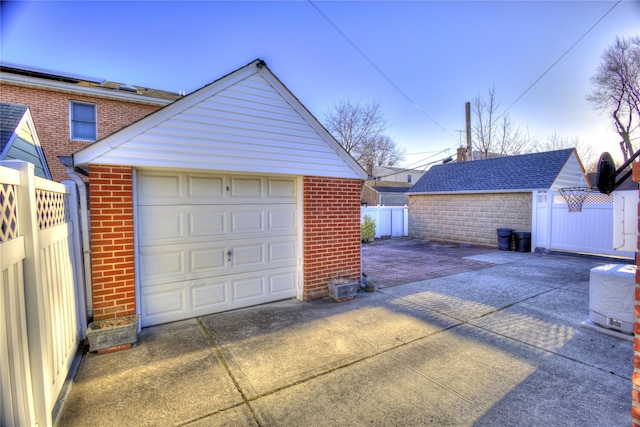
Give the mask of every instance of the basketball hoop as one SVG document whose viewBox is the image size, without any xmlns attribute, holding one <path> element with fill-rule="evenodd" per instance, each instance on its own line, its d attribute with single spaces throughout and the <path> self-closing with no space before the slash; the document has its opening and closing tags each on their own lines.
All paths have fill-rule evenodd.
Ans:
<svg viewBox="0 0 640 427">
<path fill-rule="evenodd" d="M 558 190 L 565 200 L 567 204 L 569 212 L 581 212 L 583 203 L 587 197 L 591 189 L 587 187 L 570 187 L 568 188 L 563 188 Z"/>
</svg>

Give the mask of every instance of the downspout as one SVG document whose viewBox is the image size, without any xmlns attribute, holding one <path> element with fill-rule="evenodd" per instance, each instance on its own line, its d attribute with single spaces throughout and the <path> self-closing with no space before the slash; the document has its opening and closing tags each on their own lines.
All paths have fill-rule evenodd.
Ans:
<svg viewBox="0 0 640 427">
<path fill-rule="evenodd" d="M 79 194 L 80 206 L 80 224 L 82 239 L 83 265 L 85 286 L 87 316 L 89 320 L 93 318 L 92 290 L 90 241 L 90 233 L 88 216 L 89 214 L 87 200 L 87 189 L 86 184 L 80 175 L 76 171 L 73 165 L 73 158 L 70 156 L 60 156 L 59 159 L 66 168 L 66 172 L 71 179 L 77 186 Z"/>
</svg>

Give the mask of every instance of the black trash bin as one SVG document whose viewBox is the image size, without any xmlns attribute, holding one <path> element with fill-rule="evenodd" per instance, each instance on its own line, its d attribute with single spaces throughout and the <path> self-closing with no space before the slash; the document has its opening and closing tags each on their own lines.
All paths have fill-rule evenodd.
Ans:
<svg viewBox="0 0 640 427">
<path fill-rule="evenodd" d="M 521 252 L 531 252 L 531 232 L 514 232 L 513 234 L 514 236 L 516 251 Z"/>
<path fill-rule="evenodd" d="M 509 251 L 511 248 L 511 241 L 512 237 L 513 229 L 507 228 L 497 228 L 498 244 L 498 249 L 504 251 Z"/>
</svg>

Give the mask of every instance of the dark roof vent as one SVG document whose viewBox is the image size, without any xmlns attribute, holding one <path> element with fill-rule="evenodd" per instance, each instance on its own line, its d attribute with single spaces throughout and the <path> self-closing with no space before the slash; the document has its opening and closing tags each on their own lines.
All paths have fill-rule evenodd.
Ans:
<svg viewBox="0 0 640 427">
<path fill-rule="evenodd" d="M 122 84 L 121 86 L 120 84 L 119 90 L 135 93 L 139 92 L 138 91 L 137 88 L 131 85 Z"/>
</svg>

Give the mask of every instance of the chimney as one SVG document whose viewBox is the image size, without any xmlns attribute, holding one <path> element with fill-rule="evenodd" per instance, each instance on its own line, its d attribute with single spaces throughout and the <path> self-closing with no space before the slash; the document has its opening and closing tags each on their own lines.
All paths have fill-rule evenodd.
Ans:
<svg viewBox="0 0 640 427">
<path fill-rule="evenodd" d="M 462 162 L 466 161 L 466 149 L 463 147 L 458 147 L 457 150 L 456 162 Z"/>
</svg>

